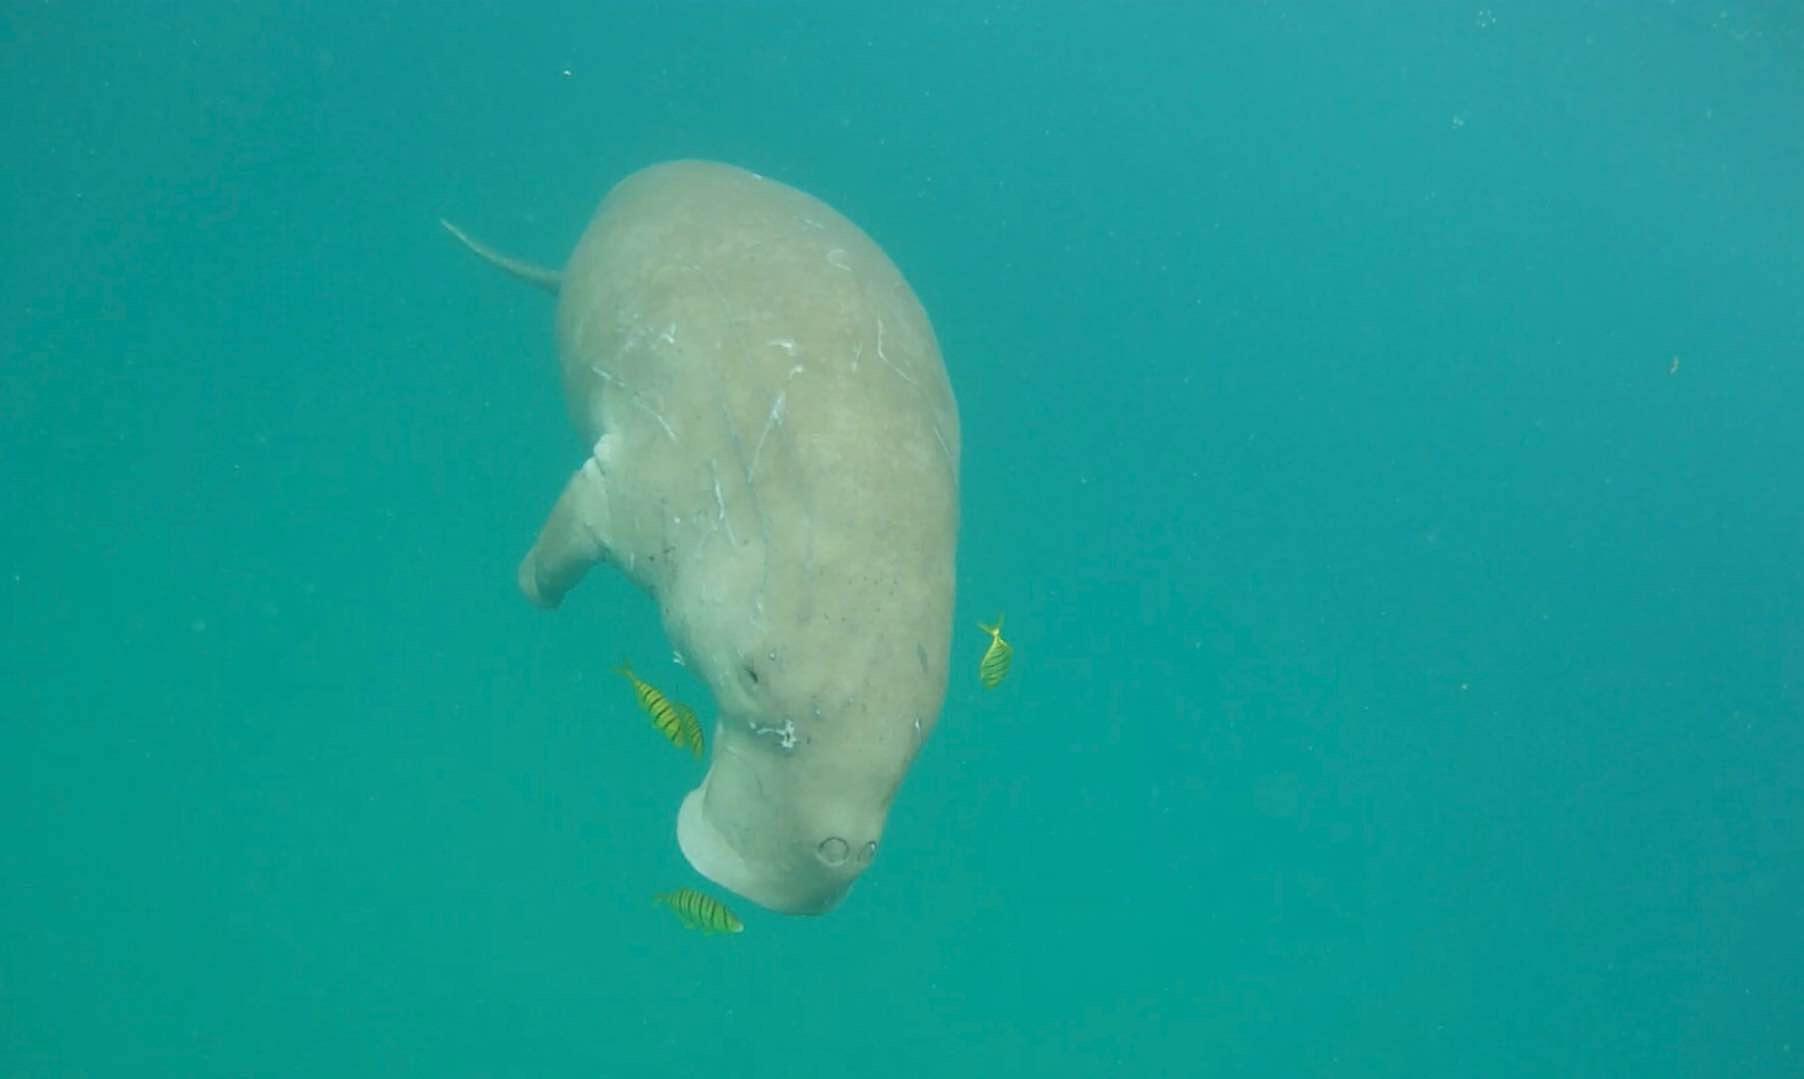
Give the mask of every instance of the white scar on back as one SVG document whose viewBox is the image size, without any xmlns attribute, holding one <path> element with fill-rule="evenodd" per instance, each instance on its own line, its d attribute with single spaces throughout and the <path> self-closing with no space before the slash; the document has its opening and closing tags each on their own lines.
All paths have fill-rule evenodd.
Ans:
<svg viewBox="0 0 1804 1079">
<path fill-rule="evenodd" d="M 879 360 L 887 366 L 907 383 L 914 385 L 914 379 L 895 364 L 889 360 L 883 348 L 884 323 L 880 316 L 877 320 L 877 337 L 876 350 Z"/>
<path fill-rule="evenodd" d="M 644 411 L 654 419 L 673 442 L 679 441 L 670 423 L 655 409 L 644 400 L 642 396 L 613 374 L 597 364 L 591 364 L 590 371 L 610 385 L 616 387 L 630 396 L 634 406 Z"/>
<path fill-rule="evenodd" d="M 755 736 L 770 735 L 775 735 L 779 746 L 784 750 L 792 750 L 795 746 L 797 741 L 796 732 L 793 720 L 785 720 L 781 726 L 761 726 L 754 720 L 748 720 L 748 725 Z"/>
<path fill-rule="evenodd" d="M 724 527 L 730 544 L 736 547 L 738 543 L 728 516 L 722 489 L 715 460 L 711 458 L 708 463 L 711 475 L 714 496 L 717 507 L 717 522 Z"/>
<path fill-rule="evenodd" d="M 786 387 L 777 393 L 767 414 L 766 421 L 754 449 L 754 453 L 746 471 L 747 482 L 750 483 L 760 461 L 762 450 L 771 431 L 782 424 L 784 418 L 786 403 Z M 798 364 L 789 371 L 790 380 L 804 371 L 804 367 Z"/>
<path fill-rule="evenodd" d="M 634 405 L 649 414 L 660 426 L 673 442 L 677 442 L 677 437 L 671 426 L 659 412 L 648 404 L 638 395 L 634 393 L 633 398 Z"/>
</svg>

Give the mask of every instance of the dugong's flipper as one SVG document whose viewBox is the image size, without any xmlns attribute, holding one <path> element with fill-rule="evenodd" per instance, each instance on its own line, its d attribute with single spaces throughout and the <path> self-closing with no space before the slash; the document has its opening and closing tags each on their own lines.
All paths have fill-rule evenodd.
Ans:
<svg viewBox="0 0 1804 1079">
<path fill-rule="evenodd" d="M 607 555 L 608 518 L 609 504 L 606 479 L 601 467 L 608 439 L 605 435 L 597 444 L 595 451 L 569 479 L 535 542 L 519 566 L 518 579 L 521 590 L 533 604 L 546 608 L 554 608 L 590 567 Z"/>
<path fill-rule="evenodd" d="M 596 444 L 595 452 L 570 479 L 518 572 L 519 587 L 529 600 L 540 607 L 554 608 L 590 567 L 606 555 L 607 495 L 599 461 L 606 439 Z M 556 294 L 560 290 L 562 273 L 502 253 L 474 238 L 454 223 L 441 218 L 439 224 L 473 254 L 512 276 Z"/>
</svg>

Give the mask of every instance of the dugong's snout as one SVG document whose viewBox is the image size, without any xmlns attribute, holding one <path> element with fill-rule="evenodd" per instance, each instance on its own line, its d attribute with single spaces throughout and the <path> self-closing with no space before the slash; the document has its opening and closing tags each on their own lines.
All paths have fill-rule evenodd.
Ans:
<svg viewBox="0 0 1804 1079">
<path fill-rule="evenodd" d="M 834 783 L 832 775 L 806 772 L 783 774 L 780 766 L 796 762 L 770 756 L 761 747 L 737 748 L 730 741 L 717 739 L 715 762 L 701 784 L 686 796 L 678 815 L 678 843 L 688 862 L 705 877 L 771 910 L 789 914 L 821 914 L 833 909 L 875 857 L 889 807 L 870 801 L 867 785 Z"/>
</svg>

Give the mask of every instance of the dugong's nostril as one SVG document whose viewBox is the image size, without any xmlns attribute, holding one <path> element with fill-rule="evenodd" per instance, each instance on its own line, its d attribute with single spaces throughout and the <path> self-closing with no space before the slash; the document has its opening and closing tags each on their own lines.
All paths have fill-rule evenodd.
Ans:
<svg viewBox="0 0 1804 1079">
<path fill-rule="evenodd" d="M 861 853 L 861 861 L 868 865 L 874 858 L 878 844 L 874 841 L 869 841 L 864 846 Z"/>
<path fill-rule="evenodd" d="M 841 866 L 846 860 L 849 853 L 849 844 L 843 839 L 836 836 L 830 836 L 818 845 L 817 852 L 822 861 L 829 866 Z"/>
</svg>

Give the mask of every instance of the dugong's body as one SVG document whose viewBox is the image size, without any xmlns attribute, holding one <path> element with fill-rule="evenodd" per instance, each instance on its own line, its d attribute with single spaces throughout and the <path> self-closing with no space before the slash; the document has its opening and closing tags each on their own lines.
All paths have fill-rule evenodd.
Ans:
<svg viewBox="0 0 1804 1079">
<path fill-rule="evenodd" d="M 558 288 L 558 345 L 567 398 L 591 453 L 569 481 L 520 570 L 520 586 L 534 602 L 553 607 L 593 562 L 609 560 L 657 597 L 669 637 L 712 691 L 719 711 L 709 771 L 678 812 L 678 843 L 696 871 L 776 912 L 817 913 L 830 909 L 874 856 L 895 791 L 939 715 L 946 684 L 954 583 L 960 438 L 956 406 L 928 318 L 898 269 L 856 225 L 805 193 L 730 166 L 679 161 L 633 173 L 606 196 L 560 277 L 473 248 L 513 271 Z"/>
</svg>

